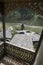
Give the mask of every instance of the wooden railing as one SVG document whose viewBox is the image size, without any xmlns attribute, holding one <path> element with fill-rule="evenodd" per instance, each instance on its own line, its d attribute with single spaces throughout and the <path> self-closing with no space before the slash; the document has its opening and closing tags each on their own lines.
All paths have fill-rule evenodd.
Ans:
<svg viewBox="0 0 43 65">
<path fill-rule="evenodd" d="M 27 62 L 31 63 L 31 62 L 34 57 L 35 52 L 31 52 L 31 51 L 20 48 L 7 43 L 6 44 L 6 54 L 9 55 L 13 56 L 13 58 L 16 57 L 21 59 Z"/>
<path fill-rule="evenodd" d="M 0 47 L 0 59 L 3 57 L 4 53 L 4 44 L 2 44 L 0 43 L 1 44 Z"/>
</svg>

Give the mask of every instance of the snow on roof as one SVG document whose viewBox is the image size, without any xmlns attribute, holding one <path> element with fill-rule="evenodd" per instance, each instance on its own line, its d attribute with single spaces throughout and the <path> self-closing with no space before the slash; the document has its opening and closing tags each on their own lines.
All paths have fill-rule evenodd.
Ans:
<svg viewBox="0 0 43 65">
<path fill-rule="evenodd" d="M 12 38 L 12 35 L 10 31 L 6 30 L 6 38 Z"/>
<path fill-rule="evenodd" d="M 10 31 L 8 30 L 6 30 L 6 38 L 12 38 L 12 35 Z M 3 32 L 4 31 L 0 32 L 0 38 L 3 38 Z"/>
<path fill-rule="evenodd" d="M 33 42 L 38 41 L 39 41 L 40 37 L 40 35 L 35 33 L 35 32 L 30 31 L 26 30 L 20 30 L 15 32 L 21 33 L 19 32 L 25 32 L 23 33 L 31 37 Z"/>
<path fill-rule="evenodd" d="M 40 37 L 40 35 L 35 33 L 36 34 L 29 33 L 25 33 L 29 36 L 30 36 L 33 42 L 38 41 L 39 41 Z"/>
<path fill-rule="evenodd" d="M 40 37 L 40 35 L 36 34 L 34 34 L 33 37 L 33 41 L 39 41 Z"/>
<path fill-rule="evenodd" d="M 25 49 L 29 51 L 35 52 L 33 45 L 32 38 L 31 40 L 30 36 L 28 36 L 25 34 L 16 34 L 13 38 L 9 44 L 11 44 L 18 47 Z"/>
<path fill-rule="evenodd" d="M 16 30 L 16 32 L 25 32 L 30 30 Z"/>
<path fill-rule="evenodd" d="M 15 31 L 19 33 L 20 32 L 26 32 L 28 30 L 19 30 Z"/>
</svg>

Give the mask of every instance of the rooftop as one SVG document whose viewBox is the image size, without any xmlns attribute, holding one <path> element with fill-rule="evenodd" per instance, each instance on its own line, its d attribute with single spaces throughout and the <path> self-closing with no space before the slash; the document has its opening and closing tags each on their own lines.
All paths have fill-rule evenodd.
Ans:
<svg viewBox="0 0 43 65">
<path fill-rule="evenodd" d="M 12 38 L 12 35 L 10 31 L 8 30 L 6 30 L 6 38 Z M 3 38 L 3 31 L 1 31 L 0 34 L 0 38 Z"/>
<path fill-rule="evenodd" d="M 33 45 L 33 43 L 31 37 L 25 34 L 16 34 L 13 38 L 9 44 L 22 48 L 30 51 L 35 52 Z"/>
<path fill-rule="evenodd" d="M 24 34 L 25 34 L 31 37 L 31 38 L 33 42 L 38 41 L 39 41 L 40 37 L 40 35 L 34 32 L 27 30 L 20 30 L 15 32 L 23 34 L 21 33 L 24 32 Z"/>
</svg>

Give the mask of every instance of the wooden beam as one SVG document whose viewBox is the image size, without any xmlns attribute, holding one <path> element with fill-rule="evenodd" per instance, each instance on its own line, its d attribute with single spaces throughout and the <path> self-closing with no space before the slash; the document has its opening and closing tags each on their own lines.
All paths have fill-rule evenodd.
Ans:
<svg viewBox="0 0 43 65">
<path fill-rule="evenodd" d="M 5 20 L 4 9 L 4 3 L 0 4 L 3 6 L 1 6 L 2 10 L 2 17 L 3 29 L 3 35 L 4 43 L 3 41 L 4 45 L 4 56 L 5 54 L 5 49 L 6 51 L 5 47 L 6 39 L 6 35 L 5 24 Z"/>
</svg>

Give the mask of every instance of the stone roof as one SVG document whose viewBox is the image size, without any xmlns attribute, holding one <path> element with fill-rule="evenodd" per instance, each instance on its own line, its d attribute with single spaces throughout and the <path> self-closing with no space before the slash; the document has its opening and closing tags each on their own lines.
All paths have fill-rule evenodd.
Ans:
<svg viewBox="0 0 43 65">
<path fill-rule="evenodd" d="M 33 42 L 38 41 L 39 41 L 40 37 L 40 35 L 34 32 L 27 30 L 20 30 L 15 32 L 18 32 L 16 33 L 24 32 L 24 34 L 25 34 L 31 37 L 31 38 Z M 28 31 L 28 32 L 27 33 L 27 31 Z"/>
<path fill-rule="evenodd" d="M 28 50 L 33 51 L 31 52 L 35 52 L 34 48 L 33 47 L 33 43 L 31 37 L 25 34 L 16 34 L 13 38 L 9 44 L 11 44 L 18 47 Z"/>
<path fill-rule="evenodd" d="M 10 31 L 8 30 L 6 30 L 6 38 L 12 38 L 12 35 Z M 3 38 L 3 32 L 4 31 L 0 32 L 0 38 Z"/>
</svg>

